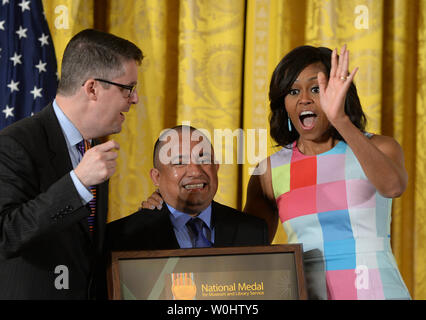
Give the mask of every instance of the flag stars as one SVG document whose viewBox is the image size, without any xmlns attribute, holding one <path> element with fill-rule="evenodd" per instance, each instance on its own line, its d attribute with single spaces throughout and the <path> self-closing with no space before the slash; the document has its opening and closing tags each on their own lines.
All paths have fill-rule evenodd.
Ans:
<svg viewBox="0 0 426 320">
<path fill-rule="evenodd" d="M 38 69 L 39 73 L 48 71 L 46 69 L 46 67 L 47 63 L 45 62 L 43 63 L 41 59 L 37 65 L 35 65 L 35 69 L 36 68 Z"/>
<path fill-rule="evenodd" d="M 2 111 L 5 115 L 6 120 L 10 115 L 10 117 L 14 117 L 13 111 L 14 109 L 14 107 L 12 107 L 10 108 L 7 104 L 5 108 L 5 109 L 2 110 Z"/>
<path fill-rule="evenodd" d="M 42 11 L 41 0 L 0 0 L 0 90 L 0 129 L 9 124 L 36 113 L 53 98 L 54 90 L 57 86 L 55 71 L 57 70 L 53 45 L 53 40 L 46 21 L 46 14 Z"/>
<path fill-rule="evenodd" d="M 27 38 L 27 37 L 26 33 L 28 29 L 27 28 L 23 28 L 21 25 L 19 28 L 20 29 L 15 32 L 18 34 L 20 40 L 22 38 Z"/>
<path fill-rule="evenodd" d="M 16 64 L 22 64 L 21 59 L 22 55 L 19 55 L 15 52 L 13 57 L 10 58 L 11 61 L 13 61 L 13 65 L 16 66 Z"/>
<path fill-rule="evenodd" d="M 18 4 L 18 6 L 20 6 L 22 10 L 23 13 L 26 10 L 30 11 L 30 6 L 29 8 L 30 2 L 29 0 L 28 1 L 22 0 L 21 3 Z"/>
<path fill-rule="evenodd" d="M 12 81 L 6 86 L 9 87 L 12 93 L 15 91 L 18 91 L 19 93 L 19 87 L 18 89 L 19 81 L 18 82 L 14 82 L 14 80 L 10 80 Z"/>
<path fill-rule="evenodd" d="M 42 98 L 42 93 L 41 95 L 42 88 L 37 88 L 37 86 L 34 86 L 34 89 L 31 91 L 29 92 L 33 95 L 34 99 L 34 100 L 38 97 Z"/>
<path fill-rule="evenodd" d="M 41 46 L 50 44 L 48 42 L 48 35 L 46 35 L 43 33 L 41 37 L 37 39 L 41 42 Z"/>
</svg>

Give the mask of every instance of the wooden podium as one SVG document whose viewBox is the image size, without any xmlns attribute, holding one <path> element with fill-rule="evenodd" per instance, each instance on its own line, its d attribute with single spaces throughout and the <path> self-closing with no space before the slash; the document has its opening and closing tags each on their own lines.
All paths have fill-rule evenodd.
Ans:
<svg viewBox="0 0 426 320">
<path fill-rule="evenodd" d="M 307 299 L 303 263 L 303 253 L 301 244 L 243 247 L 209 248 L 143 251 L 117 251 L 111 253 L 111 263 L 108 270 L 108 284 L 109 298 L 115 300 L 286 300 Z"/>
</svg>

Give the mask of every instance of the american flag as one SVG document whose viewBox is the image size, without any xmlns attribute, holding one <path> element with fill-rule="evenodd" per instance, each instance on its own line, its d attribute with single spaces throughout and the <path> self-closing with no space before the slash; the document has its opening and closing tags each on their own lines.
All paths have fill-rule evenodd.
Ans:
<svg viewBox="0 0 426 320">
<path fill-rule="evenodd" d="M 48 102 L 52 101 L 56 93 L 57 85 L 57 64 L 54 49 L 47 22 L 44 15 L 42 0 L 0 0 L 0 129 L 18 120 L 31 115 L 41 110 Z"/>
</svg>

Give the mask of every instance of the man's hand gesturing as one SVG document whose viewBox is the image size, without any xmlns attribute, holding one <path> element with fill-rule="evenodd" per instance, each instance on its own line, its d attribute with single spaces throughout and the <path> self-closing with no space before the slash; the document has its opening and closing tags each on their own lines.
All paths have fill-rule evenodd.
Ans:
<svg viewBox="0 0 426 320">
<path fill-rule="evenodd" d="M 95 146 L 86 151 L 82 159 L 74 171 L 78 178 L 84 186 L 88 187 L 99 184 L 107 180 L 115 173 L 116 165 L 116 159 L 118 155 L 113 149 L 119 149 L 119 144 L 113 140 L 111 140 Z"/>
</svg>

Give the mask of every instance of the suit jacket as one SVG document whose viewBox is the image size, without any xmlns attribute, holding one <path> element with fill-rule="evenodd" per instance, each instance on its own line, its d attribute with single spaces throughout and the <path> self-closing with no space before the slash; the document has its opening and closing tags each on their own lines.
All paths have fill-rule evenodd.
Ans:
<svg viewBox="0 0 426 320">
<path fill-rule="evenodd" d="M 151 210 L 143 209 L 127 217 L 112 222 L 107 225 L 107 247 L 111 250 L 146 250 L 169 249 L 178 249 L 179 245 L 174 232 L 169 216 L 171 214 L 166 205 L 163 205 L 161 210 Z M 246 214 L 229 207 L 212 201 L 212 224 L 215 229 L 215 236 L 214 247 L 245 246 L 268 245 L 268 235 L 266 222 L 262 219 Z"/>
<path fill-rule="evenodd" d="M 93 297 L 96 287 L 94 277 L 98 259 L 103 249 L 107 207 L 108 182 L 98 186 L 96 222 L 94 236 L 90 235 L 87 220 L 89 213 L 88 207 L 84 206 L 69 174 L 72 166 L 64 136 L 51 104 L 37 114 L 12 124 L 0 132 L 0 299 L 85 299 Z"/>
</svg>

